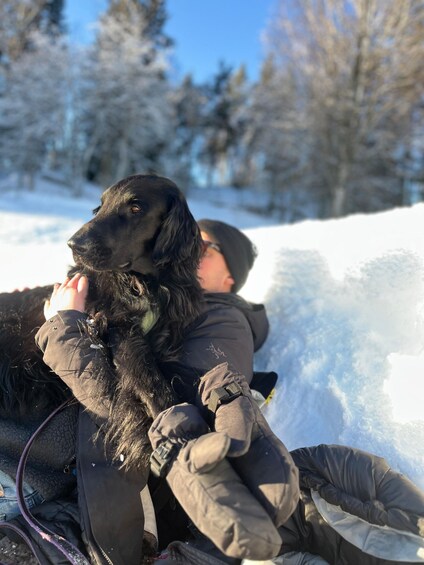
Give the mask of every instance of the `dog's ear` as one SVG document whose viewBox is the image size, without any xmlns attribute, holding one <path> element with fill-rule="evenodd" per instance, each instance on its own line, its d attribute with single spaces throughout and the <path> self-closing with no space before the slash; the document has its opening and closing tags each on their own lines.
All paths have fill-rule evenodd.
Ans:
<svg viewBox="0 0 424 565">
<path fill-rule="evenodd" d="M 191 213 L 183 196 L 177 195 L 172 197 L 170 209 L 163 222 L 159 233 L 155 243 L 152 255 L 153 263 L 157 268 L 162 269 L 171 263 L 192 261 L 194 265 L 198 264 L 201 254 L 201 241 L 199 228 Z"/>
</svg>

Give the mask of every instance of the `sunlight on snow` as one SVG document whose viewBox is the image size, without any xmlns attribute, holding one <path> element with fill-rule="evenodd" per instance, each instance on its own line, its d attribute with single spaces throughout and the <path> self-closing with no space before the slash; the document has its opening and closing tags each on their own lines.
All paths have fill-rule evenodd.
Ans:
<svg viewBox="0 0 424 565">
<path fill-rule="evenodd" d="M 392 466 L 424 489 L 424 238 L 422 232 L 424 221 L 424 204 L 377 214 L 356 215 L 341 219 L 324 221 L 309 220 L 292 225 L 276 225 L 268 219 L 252 215 L 222 201 L 217 207 L 203 199 L 188 199 L 195 218 L 216 218 L 236 225 L 245 231 L 257 246 L 259 254 L 247 283 L 240 293 L 247 299 L 265 303 L 270 320 L 271 329 L 268 340 L 256 356 L 255 365 L 258 370 L 273 370 L 279 374 L 276 395 L 265 412 L 274 430 L 290 449 L 322 443 L 336 443 L 358 447 L 385 457 Z M 0 259 L 2 265 L 0 291 L 62 281 L 72 258 L 65 242 L 90 216 L 99 199 L 99 189 L 90 188 L 84 199 L 65 198 L 62 190 L 38 186 L 34 193 L 5 193 L 0 196 Z"/>
<path fill-rule="evenodd" d="M 393 420 L 400 423 L 405 423 L 422 420 L 424 409 L 424 352 L 417 356 L 407 355 L 392 353 L 389 357 L 390 368 L 388 377 L 384 383 L 384 390 L 390 399 L 393 413 Z M 409 391 L 416 391 L 416 394 L 411 395 Z"/>
</svg>

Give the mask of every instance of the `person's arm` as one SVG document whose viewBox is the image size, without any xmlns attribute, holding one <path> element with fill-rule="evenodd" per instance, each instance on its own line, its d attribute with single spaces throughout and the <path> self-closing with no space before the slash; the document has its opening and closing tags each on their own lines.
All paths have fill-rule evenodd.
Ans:
<svg viewBox="0 0 424 565">
<path fill-rule="evenodd" d="M 47 320 L 37 333 L 35 339 L 37 344 L 43 352 L 43 360 L 69 387 L 77 400 L 88 409 L 92 416 L 99 423 L 108 418 L 111 402 L 112 386 L 114 379 L 114 373 L 108 361 L 104 345 L 100 342 L 95 342 L 88 333 L 87 316 L 84 312 L 85 308 L 85 302 L 88 291 L 88 280 L 78 274 L 71 279 L 67 279 L 60 285 L 55 285 L 51 298 L 46 303 L 44 311 Z"/>
</svg>

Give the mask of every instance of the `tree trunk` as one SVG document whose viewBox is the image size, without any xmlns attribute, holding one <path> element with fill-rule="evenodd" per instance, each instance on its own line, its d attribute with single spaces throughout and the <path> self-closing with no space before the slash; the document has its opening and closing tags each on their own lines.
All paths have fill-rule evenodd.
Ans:
<svg viewBox="0 0 424 565">
<path fill-rule="evenodd" d="M 127 176 L 129 168 L 129 150 L 128 141 L 126 137 L 121 137 L 118 144 L 118 164 L 116 172 L 116 179 L 119 180 Z"/>
<path fill-rule="evenodd" d="M 348 171 L 349 167 L 347 163 L 342 163 L 339 168 L 337 178 L 333 192 L 332 213 L 332 217 L 340 217 L 346 214 L 347 187 Z"/>
</svg>

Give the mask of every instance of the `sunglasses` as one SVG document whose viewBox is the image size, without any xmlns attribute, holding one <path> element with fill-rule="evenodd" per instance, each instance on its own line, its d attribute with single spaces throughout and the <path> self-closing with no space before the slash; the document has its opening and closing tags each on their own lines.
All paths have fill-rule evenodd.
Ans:
<svg viewBox="0 0 424 565">
<path fill-rule="evenodd" d="M 208 250 L 209 249 L 213 249 L 219 253 L 222 254 L 222 251 L 220 245 L 216 243 L 206 240 L 202 240 L 203 249 L 202 250 L 202 254 L 204 255 Z"/>
</svg>

